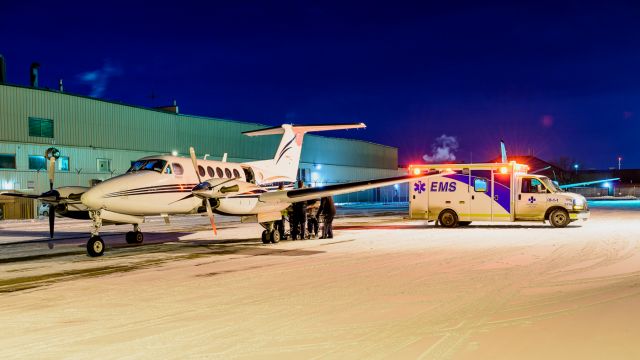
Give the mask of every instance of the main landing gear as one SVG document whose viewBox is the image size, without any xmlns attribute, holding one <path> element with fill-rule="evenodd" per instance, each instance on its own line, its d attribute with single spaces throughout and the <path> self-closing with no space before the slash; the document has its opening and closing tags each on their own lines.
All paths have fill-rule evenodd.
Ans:
<svg viewBox="0 0 640 360">
<path fill-rule="evenodd" d="M 279 229 L 275 222 L 270 222 L 266 223 L 260 223 L 266 229 L 262 233 L 261 239 L 263 244 L 278 243 L 281 238 L 281 234 Z"/>
<path fill-rule="evenodd" d="M 102 219 L 100 215 L 100 211 L 90 211 L 90 216 L 92 220 L 92 224 L 93 228 L 91 232 L 91 236 L 86 245 L 87 253 L 90 257 L 98 257 L 103 255 L 105 250 L 105 243 L 99 235 L 99 230 L 102 225 Z M 127 244 L 142 244 L 144 237 L 142 232 L 141 232 L 138 224 L 133 224 L 133 231 L 128 232 L 125 237 Z"/>
</svg>

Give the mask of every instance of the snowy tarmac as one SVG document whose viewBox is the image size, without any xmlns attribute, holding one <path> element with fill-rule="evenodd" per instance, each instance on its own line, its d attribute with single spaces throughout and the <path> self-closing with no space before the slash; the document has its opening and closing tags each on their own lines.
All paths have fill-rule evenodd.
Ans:
<svg viewBox="0 0 640 360">
<path fill-rule="evenodd" d="M 172 218 L 170 226 L 157 217 L 144 224 L 145 245 L 125 245 L 124 234 L 131 227 L 105 226 L 102 235 L 109 248 L 102 258 L 87 258 L 84 247 L 89 228 L 89 222 L 59 219 L 53 248 L 49 249 L 47 220 L 28 222 L 0 222 L 0 359 L 34 359 L 211 358 L 230 359 L 273 358 L 542 359 L 638 359 L 640 353 L 640 205 L 594 204 L 590 220 L 561 230 L 539 223 L 474 223 L 467 228 L 445 229 L 406 219 L 406 207 L 353 207 L 341 210 L 334 240 L 285 241 L 267 246 L 259 241 L 261 229 L 257 224 L 241 224 L 233 218 L 217 217 L 220 231 L 214 239 L 205 217 Z"/>
</svg>

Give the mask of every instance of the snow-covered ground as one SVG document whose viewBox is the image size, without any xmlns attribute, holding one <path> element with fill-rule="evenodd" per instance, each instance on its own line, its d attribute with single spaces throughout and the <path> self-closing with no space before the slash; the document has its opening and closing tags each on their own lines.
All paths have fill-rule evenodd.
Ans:
<svg viewBox="0 0 640 360">
<path fill-rule="evenodd" d="M 105 227 L 104 237 L 111 248 L 103 258 L 92 259 L 83 255 L 88 223 L 70 220 L 59 220 L 53 249 L 47 248 L 47 221 L 0 223 L 0 350 L 0 359 L 21 358 L 108 358 L 346 358 L 565 359 L 640 358 L 640 204 L 592 204 L 592 219 L 560 230 L 538 223 L 475 223 L 466 228 L 444 229 L 405 219 L 405 206 L 348 207 L 336 224 L 336 238 L 327 240 L 289 241 L 267 246 L 259 242 L 260 227 L 220 217 L 220 233 L 214 240 L 205 217 L 176 218 L 169 226 L 154 218 L 144 226 L 146 246 L 124 246 L 123 234 L 129 227 Z"/>
</svg>

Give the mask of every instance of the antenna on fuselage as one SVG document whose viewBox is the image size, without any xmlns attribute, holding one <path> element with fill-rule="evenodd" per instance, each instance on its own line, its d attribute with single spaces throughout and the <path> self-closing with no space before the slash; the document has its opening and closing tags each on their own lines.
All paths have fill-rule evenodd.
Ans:
<svg viewBox="0 0 640 360">
<path fill-rule="evenodd" d="M 223 155 L 222 160 L 222 162 L 227 162 L 227 155 L 226 151 Z"/>
</svg>

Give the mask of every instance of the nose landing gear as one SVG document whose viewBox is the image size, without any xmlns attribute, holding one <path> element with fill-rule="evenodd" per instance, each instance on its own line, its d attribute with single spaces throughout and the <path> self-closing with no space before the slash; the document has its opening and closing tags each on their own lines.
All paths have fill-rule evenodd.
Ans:
<svg viewBox="0 0 640 360">
<path fill-rule="evenodd" d="M 91 232 L 91 236 L 86 245 L 87 253 L 90 257 L 98 257 L 103 255 L 106 247 L 104 242 L 99 235 L 99 230 L 102 225 L 102 218 L 99 210 L 97 211 L 89 211 L 89 213 L 92 223 L 93 228 Z M 138 224 L 133 224 L 133 231 L 128 232 L 125 236 L 126 242 L 129 244 L 142 244 L 144 237 Z"/>
</svg>

